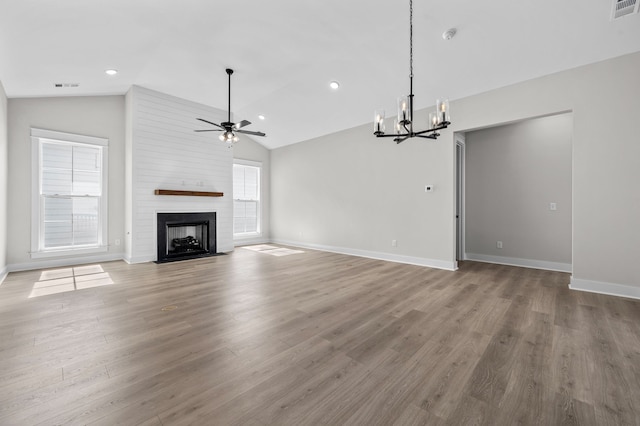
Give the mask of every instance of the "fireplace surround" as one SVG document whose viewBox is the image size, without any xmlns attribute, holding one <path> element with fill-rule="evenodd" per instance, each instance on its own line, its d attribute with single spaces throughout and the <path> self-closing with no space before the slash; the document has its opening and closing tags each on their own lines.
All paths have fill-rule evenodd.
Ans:
<svg viewBox="0 0 640 426">
<path fill-rule="evenodd" d="M 216 212 L 181 212 L 179 213 L 157 213 L 157 263 L 161 263 L 216 255 Z"/>
</svg>

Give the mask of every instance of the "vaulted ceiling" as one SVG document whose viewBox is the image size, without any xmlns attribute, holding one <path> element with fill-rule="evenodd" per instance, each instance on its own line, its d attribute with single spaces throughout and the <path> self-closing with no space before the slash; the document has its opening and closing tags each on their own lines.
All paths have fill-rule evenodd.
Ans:
<svg viewBox="0 0 640 426">
<path fill-rule="evenodd" d="M 123 94 L 134 84 L 226 110 L 227 92 L 225 68 L 234 68 L 232 106 L 235 118 L 254 122 L 247 130 L 263 130 L 269 137 L 255 139 L 268 148 L 283 146 L 370 122 L 374 109 L 382 107 L 394 115 L 396 96 L 408 94 L 409 53 L 408 42 L 408 1 L 395 2 L 374 0 L 329 0 L 310 2 L 295 0 L 258 1 L 166 0 L 7 0 L 0 7 L 0 78 L 9 97 L 20 97 Z M 463 0 L 416 0 L 414 6 L 414 89 L 418 109 L 433 104 L 438 97 L 456 99 L 555 72 L 633 52 L 640 51 L 640 13 L 611 21 L 612 0 L 489 0 L 478 2 Z M 442 32 L 455 26 L 458 34 L 448 42 L 442 38 Z M 340 82 L 340 88 L 334 91 L 327 86 L 332 79 Z M 103 72 L 111 67 L 120 71 L 113 77 Z M 56 83 L 71 83 L 79 86 L 55 88 Z M 194 129 L 203 128 L 194 118 Z"/>
</svg>

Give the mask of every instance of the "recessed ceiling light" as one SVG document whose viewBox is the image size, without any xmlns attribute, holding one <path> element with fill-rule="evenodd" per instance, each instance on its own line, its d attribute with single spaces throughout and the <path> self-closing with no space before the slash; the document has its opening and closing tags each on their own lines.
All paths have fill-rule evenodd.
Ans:
<svg viewBox="0 0 640 426">
<path fill-rule="evenodd" d="M 118 72 L 118 70 L 114 69 L 109 69 L 105 70 L 106 71 L 104 72 L 108 75 L 112 76 L 117 74 Z"/>
<path fill-rule="evenodd" d="M 265 120 L 265 116 L 261 114 L 257 116 L 259 117 L 258 118 L 261 120 Z"/>
<path fill-rule="evenodd" d="M 339 82 L 335 81 L 331 81 L 329 85 L 333 90 L 337 90 L 340 86 Z"/>
</svg>

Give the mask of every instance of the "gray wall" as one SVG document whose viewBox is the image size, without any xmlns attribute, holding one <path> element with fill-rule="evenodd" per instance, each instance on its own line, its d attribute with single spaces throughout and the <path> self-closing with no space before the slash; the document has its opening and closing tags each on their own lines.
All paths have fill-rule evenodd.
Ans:
<svg viewBox="0 0 640 426">
<path fill-rule="evenodd" d="M 572 114 L 562 114 L 466 133 L 466 164 L 465 171 L 466 193 L 466 258 L 516 264 L 525 263 L 520 260 L 534 261 L 529 265 L 551 266 L 557 262 L 556 268 L 570 271 L 571 257 L 571 210 Z M 557 210 L 550 211 L 550 202 L 556 203 Z M 502 249 L 497 248 L 497 240 L 503 243 Z"/>
<path fill-rule="evenodd" d="M 261 172 L 261 188 L 260 199 L 262 219 L 261 226 L 261 236 L 257 238 L 245 238 L 233 240 L 236 245 L 256 243 L 259 242 L 268 242 L 271 234 L 270 229 L 270 195 L 271 189 L 270 178 L 271 176 L 270 151 L 260 144 L 246 136 L 242 136 L 240 141 L 233 146 L 233 159 L 248 160 L 262 163 Z"/>
<path fill-rule="evenodd" d="M 1 81 L 0 84 L 0 284 L 6 276 L 7 270 L 7 257 L 6 253 L 7 247 L 7 201 L 8 179 L 8 153 L 7 130 L 7 98 Z"/>
<path fill-rule="evenodd" d="M 108 185 L 109 219 L 108 228 L 109 258 L 122 258 L 123 245 L 115 246 L 115 239 L 123 239 L 124 222 L 125 102 L 124 96 L 102 96 L 98 97 L 71 97 L 8 99 L 9 176 L 8 203 L 8 221 L 11 225 L 8 230 L 7 241 L 10 241 L 6 260 L 12 270 L 32 268 L 50 264 L 56 264 L 56 260 L 42 262 L 32 261 L 30 256 L 31 212 L 31 146 L 30 131 L 31 127 L 105 138 L 109 138 L 109 178 Z M 81 262 L 82 258 L 72 258 L 75 263 Z M 64 263 L 65 259 L 59 259 L 58 263 Z"/>
<path fill-rule="evenodd" d="M 567 111 L 573 111 L 573 162 L 572 175 L 573 226 L 572 287 L 597 291 L 606 291 L 640 297 L 640 269 L 635 267 L 640 230 L 636 219 L 640 216 L 640 193 L 635 187 L 640 178 L 638 135 L 640 131 L 640 85 L 637 80 L 640 70 L 640 53 L 634 53 L 454 101 L 451 106 L 453 125 L 444 131 L 438 141 L 409 140 L 400 145 L 374 138 L 368 125 L 272 151 L 272 235 L 274 239 L 375 253 L 382 257 L 392 258 L 398 252 L 410 257 L 439 261 L 443 264 L 455 265 L 455 132 L 464 132 Z M 427 195 L 424 191 L 424 184 L 435 184 L 435 192 Z M 394 248 L 388 243 L 391 238 L 398 238 L 398 247 Z"/>
<path fill-rule="evenodd" d="M 450 232 L 443 224 L 451 220 L 453 182 L 448 178 L 453 165 L 441 159 L 450 157 L 450 143 L 428 140 L 410 140 L 398 145 L 390 139 L 376 139 L 372 134 L 372 125 L 367 125 L 278 149 L 272 151 L 272 236 L 276 241 L 380 258 L 452 269 L 456 266 L 451 258 L 452 244 Z M 424 188 L 428 184 L 436 186 L 433 193 L 425 193 Z"/>
</svg>

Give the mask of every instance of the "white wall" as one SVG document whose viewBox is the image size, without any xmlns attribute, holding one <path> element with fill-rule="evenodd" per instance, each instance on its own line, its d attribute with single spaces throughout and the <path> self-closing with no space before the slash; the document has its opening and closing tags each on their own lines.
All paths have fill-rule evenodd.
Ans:
<svg viewBox="0 0 640 426">
<path fill-rule="evenodd" d="M 124 216 L 124 230 L 123 241 L 124 259 L 130 261 L 133 255 L 133 251 L 131 230 L 133 226 L 133 141 L 133 121 L 135 113 L 133 106 L 133 90 L 129 90 L 125 96 L 125 171 Z"/>
<path fill-rule="evenodd" d="M 268 242 L 270 238 L 270 177 L 271 173 L 270 162 L 270 151 L 259 143 L 245 136 L 241 136 L 240 141 L 233 146 L 233 155 L 234 159 L 254 161 L 261 163 L 261 189 L 260 194 L 261 216 L 261 234 L 259 237 L 237 238 L 233 241 L 235 245 L 251 244 Z"/>
<path fill-rule="evenodd" d="M 421 260 L 425 264 L 455 266 L 455 133 L 568 111 L 573 111 L 573 256 L 572 288 L 640 297 L 640 269 L 635 267 L 640 230 L 637 221 L 640 216 L 640 193 L 635 186 L 640 177 L 638 136 L 640 132 L 640 86 L 636 76 L 640 74 L 640 52 L 532 80 L 452 102 L 452 126 L 444 131 L 438 141 L 409 140 L 400 145 L 374 138 L 368 125 L 272 151 L 272 239 L 388 257 L 401 256 Z M 424 194 L 424 184 L 435 184 L 435 193 Z M 394 249 L 389 242 L 395 237 L 399 245 Z"/>
<path fill-rule="evenodd" d="M 124 125 L 125 101 L 124 96 L 100 96 L 96 97 L 17 98 L 8 99 L 8 203 L 7 262 L 10 270 L 33 269 L 40 267 L 122 258 L 123 246 L 115 246 L 115 240 L 123 238 L 124 224 L 123 219 L 124 203 Z M 32 260 L 30 256 L 31 210 L 31 144 L 30 131 L 32 127 L 109 139 L 108 198 L 109 202 L 108 239 L 109 248 L 107 255 L 80 257 L 63 256 L 49 260 Z"/>
<path fill-rule="evenodd" d="M 465 206 L 466 242 L 466 258 L 523 266 L 531 266 L 571 272 L 571 247 L 572 231 L 571 220 L 572 118 L 571 114 L 560 114 L 466 133 L 466 202 Z M 555 203 L 557 210 L 550 210 L 550 203 Z M 497 240 L 503 244 L 502 248 L 497 248 Z"/>
<path fill-rule="evenodd" d="M 0 283 L 2 283 L 7 273 L 7 216 L 8 164 L 7 118 L 7 98 L 1 80 L 0 83 Z"/>
<path fill-rule="evenodd" d="M 194 129 L 204 129 L 212 127 L 195 119 L 202 118 L 215 122 L 224 121 L 226 112 L 140 87 L 134 86 L 127 96 L 127 116 L 132 117 L 127 122 L 127 161 L 127 182 L 132 182 L 123 201 L 130 205 L 131 219 L 126 221 L 126 252 L 125 259 L 132 263 L 151 261 L 157 259 L 156 226 L 156 213 L 161 212 L 196 212 L 215 211 L 217 227 L 217 252 L 233 251 L 232 170 L 233 150 L 219 140 L 217 132 L 196 133 Z M 158 196 L 153 194 L 155 189 L 168 189 L 223 192 L 223 197 Z"/>
</svg>

